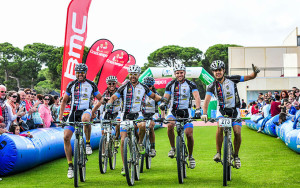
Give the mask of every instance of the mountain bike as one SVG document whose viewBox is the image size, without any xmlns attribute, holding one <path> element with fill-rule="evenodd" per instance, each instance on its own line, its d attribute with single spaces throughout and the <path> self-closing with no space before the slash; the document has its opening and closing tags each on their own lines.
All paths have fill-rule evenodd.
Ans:
<svg viewBox="0 0 300 188">
<path fill-rule="evenodd" d="M 216 162 L 221 162 L 221 163 L 223 166 L 223 186 L 227 186 L 227 181 L 231 181 L 232 178 L 230 177 L 232 176 L 231 167 L 235 167 L 233 162 L 234 158 L 233 153 L 234 155 L 232 140 L 231 138 L 232 134 L 232 130 L 231 132 L 232 126 L 232 121 L 235 120 L 235 122 L 240 122 L 243 120 L 239 118 L 229 118 L 225 116 L 224 118 L 216 118 L 208 120 L 211 122 L 215 122 L 218 121 L 219 123 L 219 127 L 220 127 L 224 128 L 223 147 L 223 156 L 221 160 Z"/>
<path fill-rule="evenodd" d="M 78 187 L 78 182 L 80 176 L 80 182 L 85 182 L 86 176 L 86 162 L 88 161 L 86 152 L 86 148 L 83 136 L 83 126 L 98 123 L 101 121 L 85 122 L 78 122 L 74 121 L 76 122 L 53 122 L 58 124 L 62 127 L 64 127 L 68 125 L 73 125 L 75 129 L 74 134 L 75 134 L 74 149 L 74 187 Z"/>
<path fill-rule="evenodd" d="M 118 153 L 117 149 L 114 145 L 115 137 L 112 133 L 114 123 L 115 124 L 119 122 L 115 120 L 101 120 L 101 127 L 104 128 L 104 134 L 103 134 L 99 143 L 99 167 L 100 171 L 103 175 L 105 172 L 106 174 L 108 161 L 109 161 L 109 165 L 111 170 L 114 170 L 116 165 L 116 154 Z"/>
<path fill-rule="evenodd" d="M 124 143 L 124 147 L 123 149 L 125 174 L 127 182 L 129 186 L 133 186 L 135 181 L 135 180 L 139 180 L 140 176 L 140 170 L 139 166 L 140 158 L 140 154 L 138 150 L 138 145 L 137 147 L 138 141 L 135 132 L 135 123 L 141 120 L 126 120 L 122 122 L 121 123 L 121 128 L 128 131 L 127 132 L 128 136 L 125 138 Z"/>
<path fill-rule="evenodd" d="M 187 176 L 186 172 L 186 168 L 189 168 L 188 161 L 187 163 L 188 152 L 184 137 L 184 125 L 189 122 L 191 122 L 195 119 L 187 118 L 178 118 L 170 120 L 165 120 L 165 123 L 168 123 L 170 121 L 176 121 L 175 126 L 176 124 L 176 130 L 177 134 L 176 141 L 176 156 L 177 166 L 178 180 L 180 184 L 182 184 Z"/>
</svg>

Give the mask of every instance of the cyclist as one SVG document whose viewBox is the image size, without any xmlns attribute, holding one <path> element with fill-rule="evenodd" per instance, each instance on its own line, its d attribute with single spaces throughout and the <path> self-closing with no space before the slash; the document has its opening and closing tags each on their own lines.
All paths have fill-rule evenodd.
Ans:
<svg viewBox="0 0 300 188">
<path fill-rule="evenodd" d="M 156 113 L 158 113 L 158 102 L 147 96 L 146 95 L 144 102 L 143 116 L 148 119 L 154 119 L 155 112 Z M 151 146 L 150 147 L 150 151 L 149 155 L 150 157 L 154 157 L 156 156 L 155 143 L 155 134 L 154 130 L 155 122 L 152 120 L 150 123 L 150 134 L 149 132 L 150 138 L 150 142 Z M 143 84 L 144 84 L 154 93 L 158 95 L 159 95 L 156 90 L 154 86 L 155 82 L 155 79 L 152 77 L 145 77 L 143 80 Z M 146 122 L 142 122 L 143 126 L 145 126 Z"/>
<path fill-rule="evenodd" d="M 191 109 L 192 95 L 195 99 L 196 109 L 194 118 L 200 119 L 201 114 L 200 109 L 201 99 L 197 87 L 195 83 L 189 80 L 185 79 L 186 72 L 186 68 L 184 64 L 175 64 L 173 69 L 175 74 L 176 79 L 173 80 L 167 84 L 164 96 L 166 99 L 170 99 L 170 108 L 166 119 L 169 120 L 175 119 L 175 117 L 186 118 L 191 117 Z M 193 133 L 193 123 L 186 123 L 184 126 L 184 130 L 187 138 L 187 142 L 189 153 L 190 168 L 194 169 L 196 165 L 195 159 L 193 157 L 193 148 L 194 144 Z M 168 128 L 168 134 L 169 140 L 171 147 L 171 149 L 168 154 L 169 157 L 172 158 L 175 156 L 175 136 L 174 132 L 175 122 L 171 121 L 167 124 Z M 166 107 L 166 103 L 161 103 L 160 107 L 163 111 Z"/>
<path fill-rule="evenodd" d="M 89 122 L 91 118 L 99 107 L 101 105 L 97 105 L 91 110 L 90 106 L 91 96 L 95 96 L 100 101 L 102 97 L 98 90 L 98 89 L 94 82 L 90 81 L 91 80 L 86 79 L 86 75 L 88 68 L 85 64 L 81 63 L 75 66 L 76 80 L 70 82 L 67 87 L 66 92 L 63 98 L 60 109 L 59 120 L 62 121 L 63 119 L 63 112 L 70 97 L 71 99 L 71 110 L 67 122 L 72 122 L 76 121 Z M 70 141 L 73 134 L 75 130 L 74 126 L 66 126 L 64 129 L 64 147 L 66 156 L 69 166 L 68 170 L 67 177 L 71 179 L 74 175 L 73 171 L 72 154 L 72 149 Z M 84 126 L 84 132 L 86 136 L 86 154 L 91 155 L 92 153 L 92 149 L 90 144 L 91 126 L 91 125 Z"/>
<path fill-rule="evenodd" d="M 216 60 L 211 63 L 210 67 L 212 71 L 215 81 L 208 86 L 204 103 L 203 110 L 202 120 L 207 121 L 207 113 L 208 105 L 210 101 L 212 96 L 216 97 L 218 102 L 217 113 L 217 118 L 223 117 L 226 115 L 233 118 L 240 118 L 240 113 L 239 109 L 240 105 L 240 100 L 237 89 L 237 83 L 246 81 L 254 79 L 260 71 L 257 67 L 252 64 L 253 73 L 249 75 L 245 76 L 235 75 L 229 76 L 225 76 L 225 63 L 220 60 Z M 241 142 L 241 130 L 242 124 L 239 122 L 234 122 L 234 120 L 232 124 L 234 133 L 234 163 L 236 168 L 239 169 L 241 166 L 240 157 L 239 159 L 238 154 Z M 223 129 L 218 126 L 216 134 L 216 146 L 217 152 L 213 159 L 217 162 L 221 160 L 221 151 L 223 139 Z"/>
<path fill-rule="evenodd" d="M 101 102 L 103 106 L 103 109 L 105 109 L 106 104 L 114 93 L 116 92 L 118 88 L 116 87 L 118 82 L 117 77 L 115 76 L 109 76 L 106 78 L 107 88 L 103 94 L 102 96 L 102 100 Z M 114 101 L 112 108 L 112 112 L 110 113 L 108 113 L 104 112 L 103 117 L 103 119 L 113 119 L 120 120 L 120 113 L 122 105 L 122 103 L 121 99 L 118 99 Z M 116 134 L 115 147 L 118 147 L 119 145 L 120 128 L 120 124 L 118 123 L 115 128 L 116 128 Z M 102 129 L 102 134 L 104 134 L 104 129 Z M 102 109 L 102 106 L 101 107 Z"/>
<path fill-rule="evenodd" d="M 141 72 L 141 68 L 137 65 L 131 65 L 128 69 L 129 77 L 129 81 L 122 85 L 117 91 L 110 99 L 106 105 L 106 109 L 110 109 L 110 107 L 114 101 L 120 98 L 123 103 L 123 107 L 121 117 L 121 121 L 128 120 L 143 119 L 142 112 L 141 114 L 142 106 L 142 102 L 145 95 L 146 95 L 158 102 L 163 99 L 160 96 L 152 92 L 146 85 L 142 84 L 138 81 Z M 145 132 L 145 126 L 139 124 L 138 127 L 139 129 L 138 138 L 139 136 L 138 145 L 139 152 L 143 154 L 145 151 L 142 143 L 144 138 Z M 122 122 L 121 125 L 120 131 L 121 137 L 121 152 L 123 163 L 124 164 L 124 160 L 123 153 L 124 140 L 127 135 L 127 130 L 122 128 Z M 125 175 L 124 165 L 120 174 Z M 110 110 L 107 111 L 110 112 Z"/>
</svg>

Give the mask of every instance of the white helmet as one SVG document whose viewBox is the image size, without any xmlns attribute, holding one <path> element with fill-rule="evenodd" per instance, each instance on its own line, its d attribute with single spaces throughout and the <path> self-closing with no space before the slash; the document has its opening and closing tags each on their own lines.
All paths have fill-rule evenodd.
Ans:
<svg viewBox="0 0 300 188">
<path fill-rule="evenodd" d="M 128 70 L 128 73 L 139 73 L 140 75 L 141 71 L 141 68 L 137 65 L 131 65 Z"/>
<path fill-rule="evenodd" d="M 212 62 L 210 66 L 210 69 L 213 71 L 220 69 L 225 69 L 225 63 L 223 61 L 219 60 L 216 60 Z"/>
<path fill-rule="evenodd" d="M 106 79 L 106 83 L 108 84 L 110 82 L 117 82 L 118 81 L 116 76 L 108 76 Z"/>
<path fill-rule="evenodd" d="M 180 64 L 178 63 L 174 65 L 173 70 L 175 72 L 181 70 L 186 71 L 186 68 L 184 64 Z"/>
</svg>

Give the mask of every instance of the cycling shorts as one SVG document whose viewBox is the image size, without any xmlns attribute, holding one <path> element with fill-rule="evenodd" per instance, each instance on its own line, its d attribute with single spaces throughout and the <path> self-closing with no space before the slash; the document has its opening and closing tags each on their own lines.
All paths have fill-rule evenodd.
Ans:
<svg viewBox="0 0 300 188">
<path fill-rule="evenodd" d="M 80 122 L 82 118 L 83 115 L 87 113 L 88 114 L 89 114 L 91 118 L 92 114 L 92 110 L 90 109 L 86 109 L 88 110 L 82 110 L 72 111 L 69 115 L 67 122 L 73 122 L 78 121 Z M 73 133 L 75 130 L 75 129 L 73 125 L 68 125 L 70 126 L 65 126 L 64 129 L 71 130 Z"/>
<path fill-rule="evenodd" d="M 189 118 L 191 117 L 191 113 L 190 109 L 183 109 L 181 110 L 173 110 L 169 112 L 166 119 L 176 119 L 176 117 L 179 118 Z M 184 131 L 187 128 L 193 128 L 193 124 L 191 123 L 186 123 L 184 126 Z"/>
<path fill-rule="evenodd" d="M 224 116 L 221 112 L 219 108 L 218 106 L 216 116 L 218 118 L 224 118 Z M 232 127 L 236 125 L 238 125 L 242 127 L 242 123 L 240 122 L 236 122 L 236 121 L 235 119 L 232 123 Z M 239 108 L 236 108 L 237 115 L 236 113 L 235 117 L 236 116 L 235 118 L 240 118 L 240 112 Z"/>
</svg>

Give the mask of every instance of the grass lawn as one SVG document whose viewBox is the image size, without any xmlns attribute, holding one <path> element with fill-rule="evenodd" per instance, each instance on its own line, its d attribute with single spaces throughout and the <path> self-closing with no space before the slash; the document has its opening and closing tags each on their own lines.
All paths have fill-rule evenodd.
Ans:
<svg viewBox="0 0 300 188">
<path fill-rule="evenodd" d="M 300 155 L 291 150 L 280 140 L 263 134 L 259 134 L 243 125 L 242 132 L 242 144 L 240 152 L 240 156 L 242 165 L 240 169 L 232 169 L 232 181 L 227 183 L 229 187 L 300 187 Z M 140 181 L 136 181 L 134 186 L 139 187 L 222 187 L 222 165 L 219 163 L 215 163 L 212 159 L 216 152 L 215 147 L 215 135 L 216 127 L 194 127 L 194 138 L 195 142 L 194 151 L 194 157 L 196 160 L 196 169 L 187 169 L 187 177 L 182 185 L 178 185 L 176 159 L 171 159 L 167 157 L 168 152 L 170 148 L 166 128 L 156 129 L 156 144 L 157 156 L 152 159 L 152 165 L 150 170 L 145 169 L 140 177 Z M 73 180 L 67 179 L 67 161 L 63 158 L 42 165 L 28 171 L 11 176 L 5 177 L 0 182 L 0 187 L 62 187 L 73 187 Z M 122 166 L 120 152 L 117 157 L 117 163 L 116 170 L 108 170 L 106 174 L 100 174 L 98 164 L 98 150 L 95 150 L 93 154 L 89 158 L 87 166 L 87 175 L 85 183 L 78 182 L 80 187 L 128 187 L 125 177 L 121 176 L 120 173 Z"/>
</svg>

